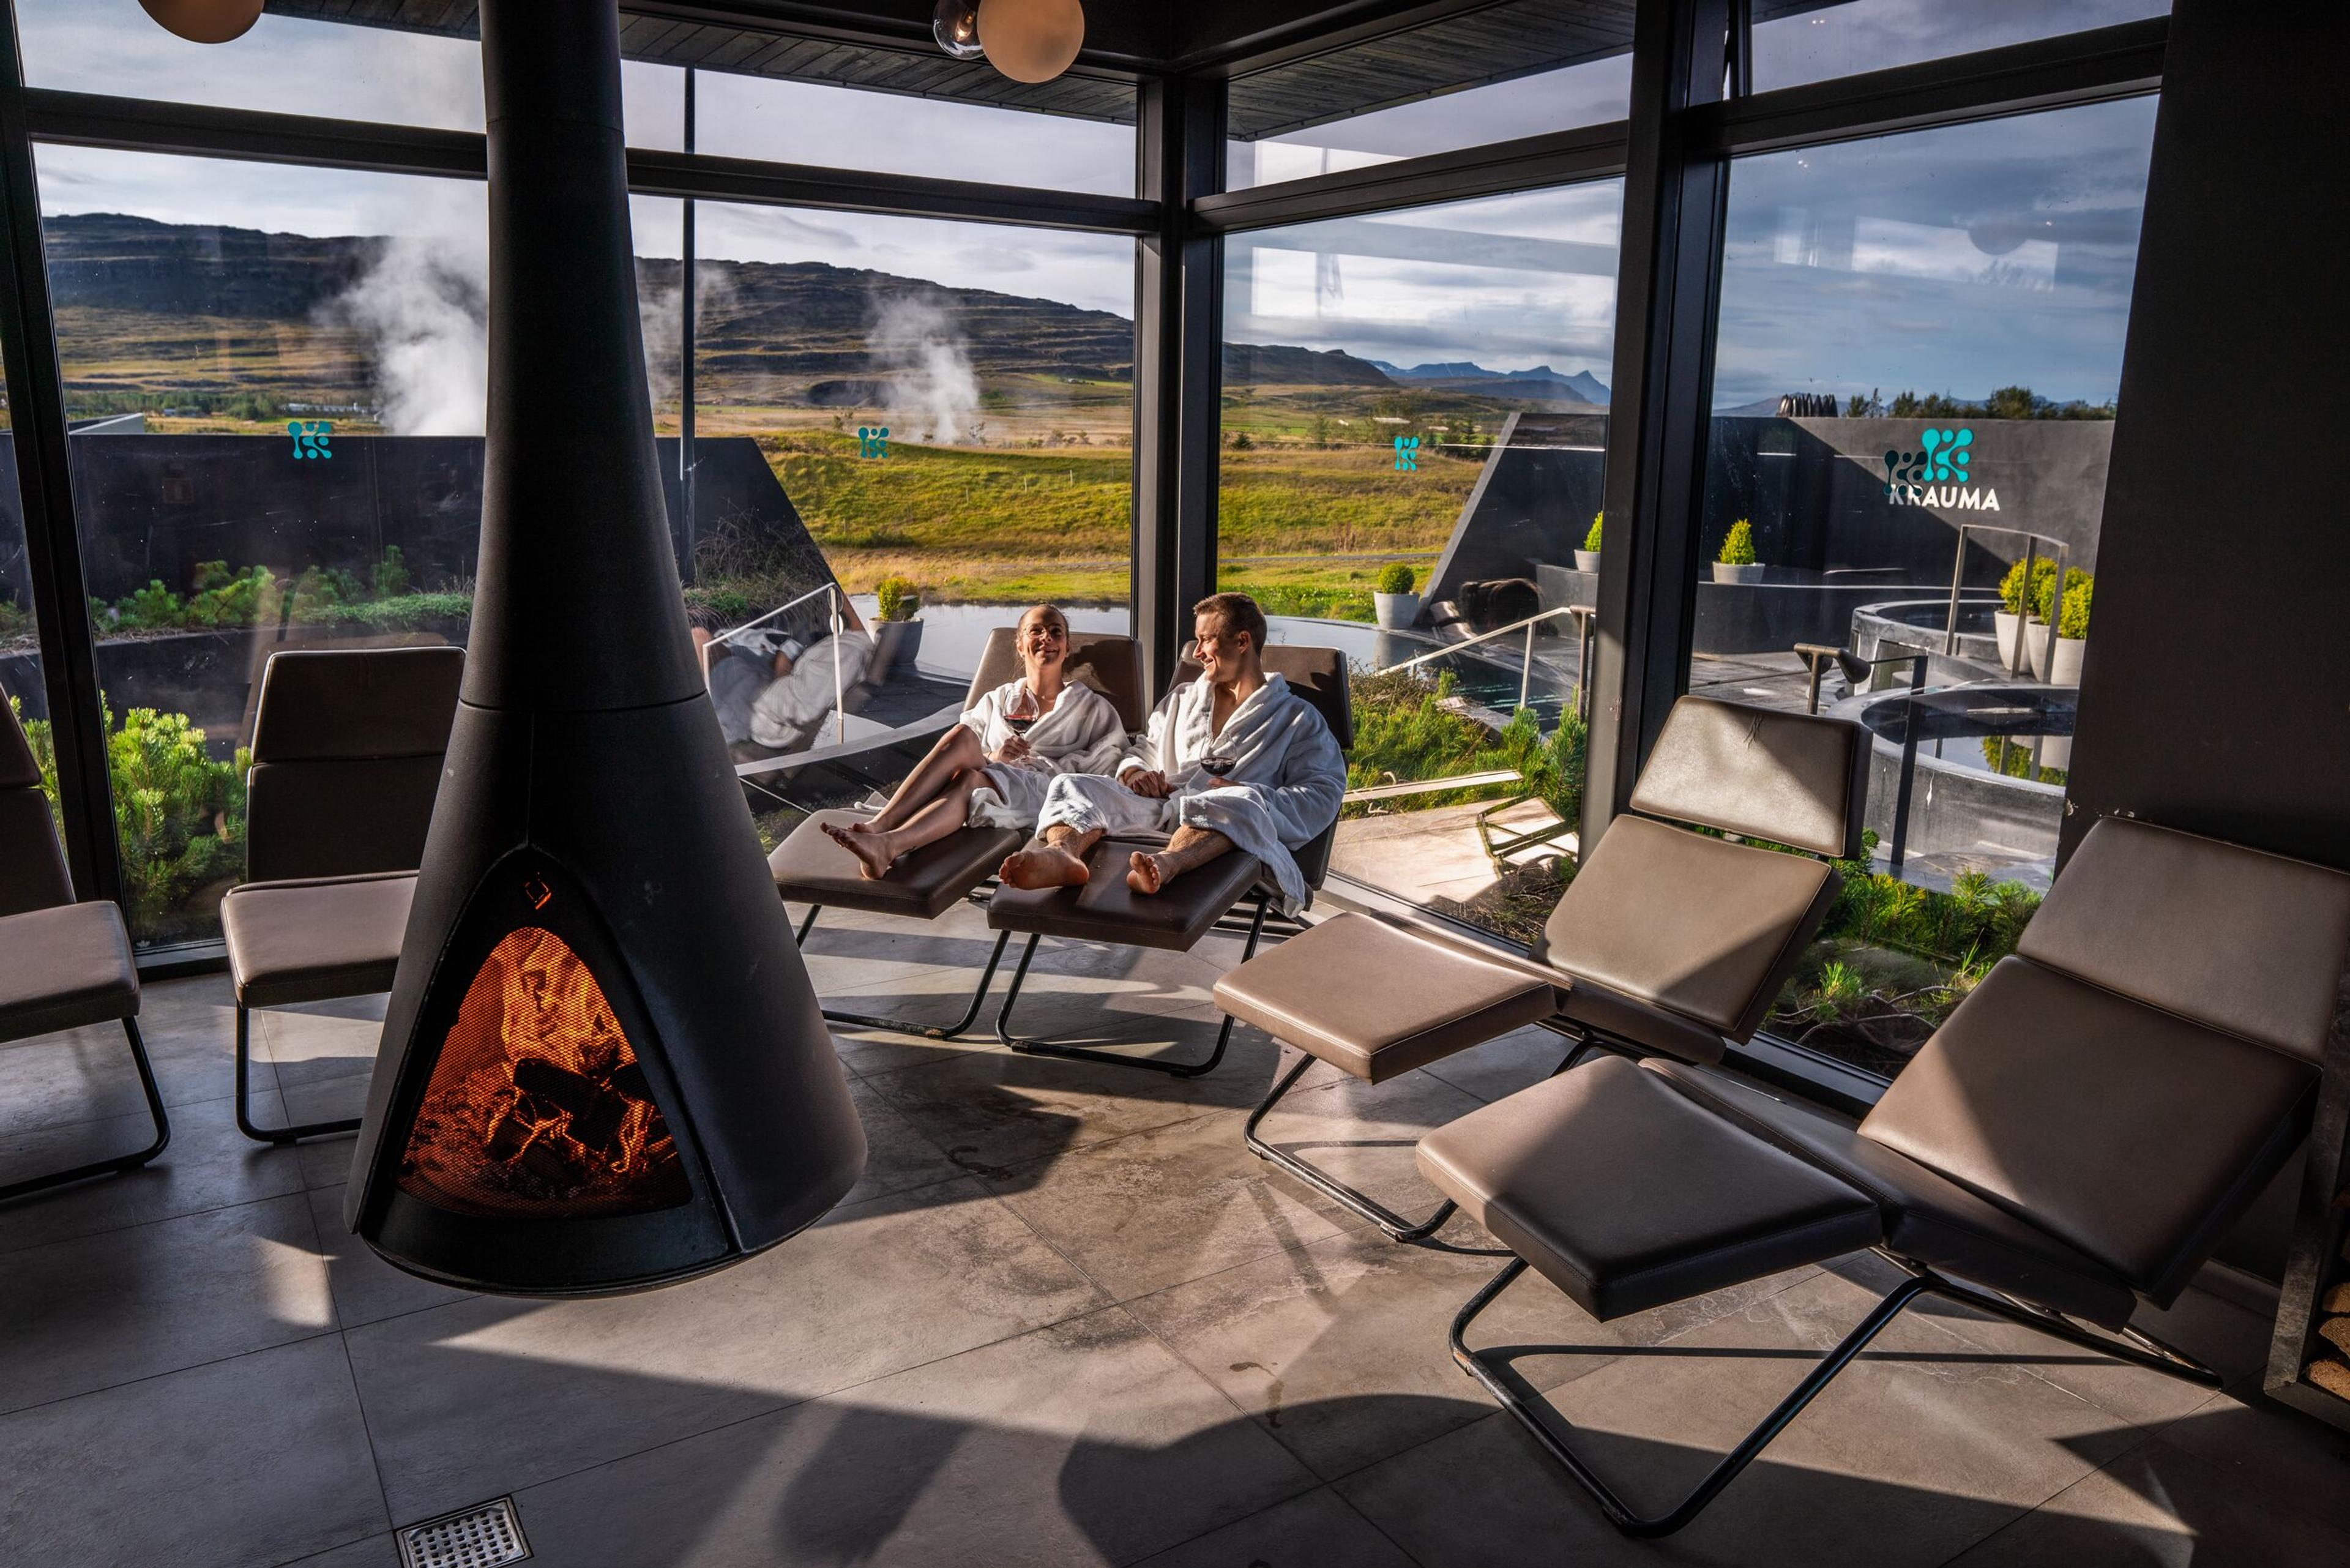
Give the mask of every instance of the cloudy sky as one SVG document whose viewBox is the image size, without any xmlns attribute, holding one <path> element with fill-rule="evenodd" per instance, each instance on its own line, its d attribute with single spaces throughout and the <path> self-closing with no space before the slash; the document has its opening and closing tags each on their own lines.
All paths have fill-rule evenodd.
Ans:
<svg viewBox="0 0 2350 1568">
<path fill-rule="evenodd" d="M 1939 390 L 1972 398 L 2015 381 L 2058 399 L 2111 397 L 2117 377 L 2154 110 L 2149 99 L 1742 161 L 1733 174 L 1716 389 L 1721 407 L 1790 391 Z M 1608 380 L 1620 187 L 1610 182 L 1251 235 L 1228 246 L 1229 338 L 1310 345 L 1403 364 L 1471 358 L 1492 369 L 1588 369 Z M 28 75 L 33 85 L 459 129 L 482 123 L 477 55 L 469 42 L 267 17 L 234 45 L 203 49 L 162 34 L 131 0 L 17 0 Z M 705 72 L 699 79 L 699 148 L 714 153 L 1104 192 L 1131 189 L 1130 128 Z M 464 182 L 51 148 L 39 151 L 44 204 L 50 213 L 110 212 L 309 234 L 403 234 L 463 259 L 482 251 L 483 187 Z M 832 263 L 1131 313 L 1131 244 L 1118 239 L 868 215 L 701 204 L 700 249 L 708 257 Z M 1758 78 L 1767 87 L 2131 18 L 2167 8 L 2164 0 L 1861 0 L 1757 27 Z M 1404 107 L 1236 151 L 1235 162 L 1285 175 L 1586 123 L 1620 114 L 1627 73 L 1617 59 Z M 631 65 L 624 71 L 632 143 L 680 145 L 681 73 Z M 636 202 L 638 251 L 677 254 L 679 202 Z"/>
</svg>

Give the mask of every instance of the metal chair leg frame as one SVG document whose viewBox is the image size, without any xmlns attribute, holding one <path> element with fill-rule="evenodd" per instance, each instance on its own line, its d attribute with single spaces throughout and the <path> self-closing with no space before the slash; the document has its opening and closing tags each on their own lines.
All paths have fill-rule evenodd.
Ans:
<svg viewBox="0 0 2350 1568">
<path fill-rule="evenodd" d="M 1304 1054 L 1252 1113 L 1243 1126 L 1243 1143 L 1252 1152 L 1356 1214 L 1372 1222 L 1393 1241 L 1408 1243 L 1426 1243 L 1457 1211 L 1457 1202 L 1445 1200 L 1423 1220 L 1415 1222 L 1398 1214 L 1363 1192 L 1335 1179 L 1323 1170 L 1263 1140 L 1257 1127 L 1274 1106 L 1318 1059 Z M 1445 1246 L 1440 1250 L 1474 1255 L 1510 1256 L 1506 1250 Z"/>
<path fill-rule="evenodd" d="M 1226 1014 L 1212 1050 L 1203 1060 L 1191 1063 L 1128 1054 L 1014 1035 L 1009 1030 L 1009 1021 L 1042 934 L 1031 933 L 994 1023 L 998 1041 L 1014 1052 L 1158 1072 L 1181 1079 L 1201 1075 L 1217 1066 L 1226 1053 L 1235 1020 Z M 1270 900 L 1260 892 L 1241 961 L 1244 962 L 1255 953 Z"/>
<path fill-rule="evenodd" d="M 1678 1505 L 1655 1516 L 1640 1516 L 1588 1466 L 1541 1417 L 1539 1405 L 1522 1398 L 1464 1343 L 1467 1327 L 1529 1267 L 1522 1258 L 1513 1260 L 1460 1311 L 1451 1325 L 1449 1341 L 1453 1358 L 1531 1434 L 1550 1458 L 1594 1499 L 1609 1522 L 1627 1537 L 1641 1539 L 1667 1536 L 1688 1525 L 1904 1310 L 1920 1296 L 1939 1293 L 2108 1355 L 2212 1387 L 2225 1384 L 2222 1376 L 2166 1345 L 2152 1353 L 2105 1340 L 2038 1309 L 1983 1294 L 1887 1253 L 1909 1276 L 1880 1301 Z"/>
<path fill-rule="evenodd" d="M 171 1142 L 171 1130 L 167 1112 L 143 1041 L 133 1020 L 127 1017 L 120 1021 L 127 1036 L 155 1132 L 154 1141 L 141 1150 L 0 1186 L 0 1202 L 98 1176 L 123 1172 L 143 1166 L 161 1155 Z"/>
<path fill-rule="evenodd" d="M 941 1040 L 955 1039 L 969 1032 L 977 1022 L 1011 933 L 1001 931 L 964 1014 L 951 1025 L 931 1023 L 887 1016 L 865 1014 L 826 1007 L 821 1014 L 830 1022 Z M 823 908 L 813 905 L 797 930 L 795 940 L 803 945 Z"/>
<path fill-rule="evenodd" d="M 235 1010 L 234 1065 L 235 1087 L 235 1119 L 240 1131 L 251 1140 L 274 1145 L 289 1145 L 306 1137 L 354 1133 L 360 1126 L 359 1118 L 341 1119 L 272 1129 L 259 1126 L 251 1117 L 249 1105 L 250 1009 L 240 1003 Z"/>
</svg>

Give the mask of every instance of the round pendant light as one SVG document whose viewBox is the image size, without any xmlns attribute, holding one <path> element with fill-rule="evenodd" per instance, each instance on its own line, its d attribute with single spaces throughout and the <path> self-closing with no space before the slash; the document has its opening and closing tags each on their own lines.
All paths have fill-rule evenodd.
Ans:
<svg viewBox="0 0 2350 1568">
<path fill-rule="evenodd" d="M 989 60 L 1005 76 L 1023 82 L 1045 82 L 1059 76 L 1075 61 L 1084 38 L 1085 18 L 1080 0 L 980 0 L 977 17 L 977 35 Z"/>
<path fill-rule="evenodd" d="M 978 0 L 939 0 L 933 16 L 933 37 L 943 52 L 957 59 L 971 60 L 982 57 L 985 52 L 978 38 L 977 25 Z"/>
<path fill-rule="evenodd" d="M 140 5 L 155 22 L 176 36 L 199 44 L 222 44 L 239 37 L 252 27 L 263 11 L 264 0 L 140 0 Z"/>
</svg>

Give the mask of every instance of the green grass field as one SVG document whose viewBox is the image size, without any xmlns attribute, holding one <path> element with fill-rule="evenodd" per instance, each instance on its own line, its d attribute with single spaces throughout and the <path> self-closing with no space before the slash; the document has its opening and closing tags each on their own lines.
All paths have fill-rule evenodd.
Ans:
<svg viewBox="0 0 2350 1568">
<path fill-rule="evenodd" d="M 885 576 L 904 575 L 940 602 L 1123 602 L 1128 584 L 1132 458 L 1123 447 L 935 448 L 892 441 L 887 459 L 860 459 L 855 435 L 804 429 L 758 437 L 771 464 L 846 587 L 868 592 Z M 1396 472 L 1389 448 L 1319 448 L 1295 441 L 1222 453 L 1219 587 L 1254 593 L 1274 613 L 1370 617 L 1370 587 L 1381 564 L 1401 559 L 1425 574 L 1440 550 L 1478 474 L 1477 462 L 1440 455 L 1423 458 L 1418 472 Z"/>
</svg>

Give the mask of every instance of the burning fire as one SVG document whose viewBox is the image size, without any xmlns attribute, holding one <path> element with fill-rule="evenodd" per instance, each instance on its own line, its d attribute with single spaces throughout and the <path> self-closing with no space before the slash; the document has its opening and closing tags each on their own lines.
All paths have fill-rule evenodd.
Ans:
<svg viewBox="0 0 2350 1568">
<path fill-rule="evenodd" d="M 562 937 L 540 928 L 525 926 L 499 941 L 471 982 L 433 1070 L 410 1139 L 400 1183 L 411 1195 L 443 1207 L 490 1214 L 566 1217 L 643 1211 L 683 1204 L 690 1196 L 681 1162 L 639 1061 L 591 971 Z"/>
</svg>

